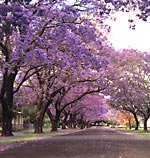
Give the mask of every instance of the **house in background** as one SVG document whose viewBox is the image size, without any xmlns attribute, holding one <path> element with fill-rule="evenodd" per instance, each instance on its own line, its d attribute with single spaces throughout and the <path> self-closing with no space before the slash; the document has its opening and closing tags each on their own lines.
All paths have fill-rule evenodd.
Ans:
<svg viewBox="0 0 150 158">
<path fill-rule="evenodd" d="M 23 113 L 19 111 L 14 111 L 15 116 L 12 121 L 13 130 L 18 130 L 23 129 Z"/>
</svg>

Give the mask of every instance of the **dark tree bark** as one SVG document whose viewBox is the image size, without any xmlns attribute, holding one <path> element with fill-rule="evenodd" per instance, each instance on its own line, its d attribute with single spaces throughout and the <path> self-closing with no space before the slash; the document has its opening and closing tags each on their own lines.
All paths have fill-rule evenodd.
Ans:
<svg viewBox="0 0 150 158">
<path fill-rule="evenodd" d="M 86 123 L 86 127 L 88 128 L 92 127 L 90 125 L 90 122 L 88 120 Z"/>
<path fill-rule="evenodd" d="M 144 131 L 147 132 L 148 132 L 147 121 L 148 121 L 148 117 L 144 117 Z"/>
<path fill-rule="evenodd" d="M 13 111 L 13 88 L 14 82 L 16 75 L 16 73 L 10 73 L 10 75 L 6 69 L 6 72 L 4 74 L 2 86 L 0 94 L 0 99 L 2 106 L 2 136 L 11 136 L 13 135 L 12 131 L 13 131 L 12 127 Z"/>
<path fill-rule="evenodd" d="M 78 114 L 74 113 L 76 114 L 72 113 L 74 114 L 70 114 L 70 121 L 69 119 L 70 124 L 70 128 L 75 128 L 73 129 L 77 128 L 78 123 L 77 122 L 76 115 Z"/>
<path fill-rule="evenodd" d="M 128 121 L 129 125 L 129 128 L 131 131 L 132 127 L 130 117 Z"/>
<path fill-rule="evenodd" d="M 52 133 L 53 132 L 58 131 L 58 127 L 60 119 L 60 114 L 57 110 L 56 113 L 56 114 L 54 117 L 52 114 L 49 110 L 47 110 L 47 114 L 51 122 L 52 127 L 51 128 Z"/>
<path fill-rule="evenodd" d="M 64 122 L 62 122 L 62 129 L 66 129 L 66 123 Z"/>
<path fill-rule="evenodd" d="M 43 133 L 43 121 L 45 113 L 47 112 L 48 116 L 49 116 L 50 120 L 51 121 L 55 131 L 57 130 L 55 126 L 55 121 L 59 121 L 60 117 L 59 111 L 55 113 L 57 113 L 55 120 L 53 117 L 51 113 L 48 109 L 49 105 L 51 104 L 53 100 L 52 99 L 61 89 L 61 88 L 57 90 L 52 93 L 53 94 L 46 93 L 47 96 L 48 94 L 49 99 L 45 101 L 44 102 L 44 98 L 43 95 L 41 95 L 41 98 L 39 98 L 39 102 L 37 108 L 35 119 L 35 133 Z M 42 93 L 43 94 L 45 93 L 43 88 L 42 86 L 44 85 L 40 84 L 42 91 Z"/>
<path fill-rule="evenodd" d="M 74 119 L 73 126 L 74 129 L 77 128 L 77 124 L 75 120 Z"/>
<path fill-rule="evenodd" d="M 39 133 L 37 134 L 43 133 L 43 128 L 44 122 L 43 122 L 45 114 L 47 111 L 48 107 L 51 102 L 51 100 L 46 103 L 45 104 L 41 98 L 41 101 L 40 101 L 38 106 L 37 109 L 35 117 L 34 126 L 34 133 Z"/>
<path fill-rule="evenodd" d="M 61 121 L 62 125 L 62 129 L 66 129 L 67 121 L 69 114 L 70 113 L 64 112 L 64 116 L 65 116 L 63 120 Z"/>
<path fill-rule="evenodd" d="M 81 115 L 81 117 L 79 121 L 79 127 L 80 129 L 84 129 L 86 125 L 85 126 L 85 121 L 83 119 L 83 115 Z"/>
<path fill-rule="evenodd" d="M 39 133 L 43 133 L 43 124 L 44 114 L 46 113 L 42 113 L 37 117 L 36 118 L 34 124 L 34 133 L 41 134 Z"/>
<path fill-rule="evenodd" d="M 80 124 L 80 129 L 84 129 L 85 127 L 85 123 L 82 121 Z"/>
<path fill-rule="evenodd" d="M 51 121 L 52 125 L 51 131 L 54 132 L 58 131 L 58 126 L 59 120 L 57 119 L 55 119 Z"/>
<path fill-rule="evenodd" d="M 135 130 L 138 130 L 139 128 L 139 122 L 137 116 L 136 112 L 135 114 L 134 112 L 133 115 L 135 120 L 136 126 L 135 125 Z"/>
<path fill-rule="evenodd" d="M 56 113 L 56 117 L 55 115 L 51 120 L 52 127 L 51 130 L 53 132 L 58 131 L 59 124 L 60 120 L 60 114 L 58 113 Z"/>
<path fill-rule="evenodd" d="M 2 114 L 2 136 L 13 136 L 12 129 L 13 131 L 12 127 L 12 124 L 13 112 L 10 110 L 6 111 L 3 111 Z"/>
<path fill-rule="evenodd" d="M 77 124 L 75 115 L 71 113 L 70 116 L 68 123 L 68 127 L 71 128 L 76 128 Z"/>
</svg>

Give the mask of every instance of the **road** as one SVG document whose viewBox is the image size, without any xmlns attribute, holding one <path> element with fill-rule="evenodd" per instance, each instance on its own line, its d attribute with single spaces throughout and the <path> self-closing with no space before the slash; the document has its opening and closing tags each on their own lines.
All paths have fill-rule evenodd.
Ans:
<svg viewBox="0 0 150 158">
<path fill-rule="evenodd" d="M 30 142 L 19 147 L 12 149 L 10 149 L 0 153 L 0 158 L 150 158 L 150 139 L 147 139 L 141 136 L 135 136 L 125 133 L 110 129 L 104 128 L 97 128 L 95 129 L 89 129 L 67 135 L 61 136 L 56 136 L 51 138 L 47 140 L 43 140 L 32 142 Z"/>
</svg>

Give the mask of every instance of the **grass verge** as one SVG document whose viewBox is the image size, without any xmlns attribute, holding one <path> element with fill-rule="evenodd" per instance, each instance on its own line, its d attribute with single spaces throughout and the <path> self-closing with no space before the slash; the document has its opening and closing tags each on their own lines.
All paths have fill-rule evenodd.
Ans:
<svg viewBox="0 0 150 158">
<path fill-rule="evenodd" d="M 130 129 L 132 130 L 125 128 L 117 128 L 117 130 L 121 131 L 126 132 L 140 136 L 149 137 L 150 137 L 150 129 L 148 129 L 148 132 L 146 132 L 142 129 L 144 128 L 139 128 L 139 130 Z"/>
<path fill-rule="evenodd" d="M 45 128 L 44 133 L 40 134 L 35 134 L 34 135 L 33 130 L 25 130 L 17 132 L 14 132 L 14 136 L 10 137 L 0 137 L 0 145 L 4 145 L 14 143 L 21 142 L 32 141 L 42 139 L 47 138 L 51 136 L 60 135 L 58 134 L 63 134 L 63 131 L 53 132 L 48 132 L 47 128 L 46 130 Z"/>
</svg>

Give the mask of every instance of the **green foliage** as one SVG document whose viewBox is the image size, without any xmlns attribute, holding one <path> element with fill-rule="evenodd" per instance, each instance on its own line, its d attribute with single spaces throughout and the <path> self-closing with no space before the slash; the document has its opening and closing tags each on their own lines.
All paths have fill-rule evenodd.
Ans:
<svg viewBox="0 0 150 158">
<path fill-rule="evenodd" d="M 115 127 L 113 126 L 117 125 L 117 121 L 115 120 L 107 120 L 107 122 L 106 120 L 107 126 Z"/>
<path fill-rule="evenodd" d="M 49 129 L 51 128 L 51 124 L 49 118 L 47 114 L 45 114 L 44 119 L 44 128 Z"/>
<path fill-rule="evenodd" d="M 36 107 L 34 106 L 29 107 L 31 108 L 23 109 L 23 112 L 24 122 L 28 122 L 33 123 L 34 122 Z"/>
</svg>

